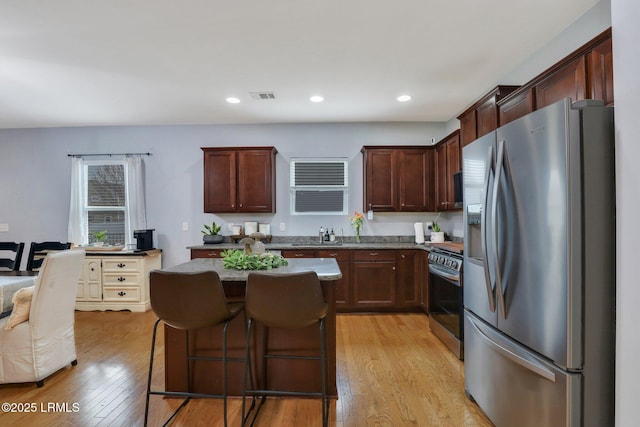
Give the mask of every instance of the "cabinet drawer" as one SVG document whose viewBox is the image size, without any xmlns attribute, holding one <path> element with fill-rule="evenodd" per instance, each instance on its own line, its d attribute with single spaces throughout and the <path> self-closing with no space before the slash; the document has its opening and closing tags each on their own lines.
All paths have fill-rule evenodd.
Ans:
<svg viewBox="0 0 640 427">
<path fill-rule="evenodd" d="M 103 259 L 103 272 L 139 272 L 140 268 L 141 260 L 137 259 L 124 259 Z"/>
<path fill-rule="evenodd" d="M 317 256 L 321 258 L 334 258 L 338 261 L 349 261 L 350 257 L 349 254 L 350 250 L 317 250 Z"/>
<path fill-rule="evenodd" d="M 103 290 L 103 301 L 109 301 L 132 302 L 140 302 L 140 287 L 104 287 Z"/>
<path fill-rule="evenodd" d="M 191 252 L 191 259 L 202 258 L 221 258 L 221 252 L 223 252 L 223 250 L 219 249 L 192 249 Z"/>
<path fill-rule="evenodd" d="M 389 262 L 390 261 L 395 262 L 396 258 L 395 251 L 389 250 L 354 250 L 354 262 L 366 262 L 385 261 Z"/>
<path fill-rule="evenodd" d="M 316 252 L 313 250 L 283 250 L 282 252 L 281 250 L 281 255 L 285 258 L 312 258 L 316 257 Z"/>
<path fill-rule="evenodd" d="M 103 286 L 139 286 L 140 284 L 139 274 L 135 273 L 112 273 L 108 274 L 103 274 Z"/>
</svg>

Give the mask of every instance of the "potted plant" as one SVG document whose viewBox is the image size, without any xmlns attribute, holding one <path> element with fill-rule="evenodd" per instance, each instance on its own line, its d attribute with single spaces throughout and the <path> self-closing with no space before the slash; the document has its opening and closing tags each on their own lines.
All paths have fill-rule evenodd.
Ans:
<svg viewBox="0 0 640 427">
<path fill-rule="evenodd" d="M 91 235 L 94 239 L 94 246 L 103 246 L 105 242 L 108 233 L 106 229 L 102 231 L 95 231 L 91 233 Z"/>
<path fill-rule="evenodd" d="M 223 235 L 218 234 L 222 227 L 213 222 L 210 226 L 204 223 L 204 228 L 202 231 L 203 235 L 203 242 L 206 244 L 221 243 L 224 239 Z"/>
<path fill-rule="evenodd" d="M 430 242 L 435 243 L 444 242 L 444 233 L 440 228 L 438 224 L 434 221 L 432 225 L 432 229 L 430 237 Z"/>
</svg>

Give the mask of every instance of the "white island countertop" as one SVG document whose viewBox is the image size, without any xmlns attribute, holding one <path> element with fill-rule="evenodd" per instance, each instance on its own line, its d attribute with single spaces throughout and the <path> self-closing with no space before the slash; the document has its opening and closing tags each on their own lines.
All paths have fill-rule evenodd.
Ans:
<svg viewBox="0 0 640 427">
<path fill-rule="evenodd" d="M 225 269 L 223 266 L 223 260 L 218 258 L 198 258 L 172 267 L 164 268 L 163 271 L 174 272 L 197 272 L 213 270 L 219 274 L 221 281 L 246 281 L 247 277 L 250 272 L 256 272 L 270 274 L 285 274 L 302 272 L 307 271 L 315 271 L 321 281 L 333 281 L 342 278 L 342 274 L 335 258 L 317 258 L 287 259 L 289 265 L 267 270 L 245 270 Z"/>
</svg>

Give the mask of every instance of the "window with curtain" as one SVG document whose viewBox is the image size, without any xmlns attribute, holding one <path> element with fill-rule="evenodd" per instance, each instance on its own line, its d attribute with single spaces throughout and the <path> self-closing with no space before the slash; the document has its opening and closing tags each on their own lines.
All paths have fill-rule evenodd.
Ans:
<svg viewBox="0 0 640 427">
<path fill-rule="evenodd" d="M 96 160 L 88 161 L 81 158 L 72 158 L 71 203 L 69 221 L 69 241 L 77 245 L 94 244 L 95 238 L 92 233 L 107 231 L 105 244 L 114 245 L 133 245 L 133 230 L 146 229 L 142 161 L 138 156 L 119 160 Z"/>
</svg>

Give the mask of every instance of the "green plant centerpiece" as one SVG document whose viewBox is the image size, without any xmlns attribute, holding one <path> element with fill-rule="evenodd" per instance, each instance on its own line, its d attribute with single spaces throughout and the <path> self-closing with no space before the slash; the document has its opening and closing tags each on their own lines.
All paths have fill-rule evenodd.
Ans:
<svg viewBox="0 0 640 427">
<path fill-rule="evenodd" d="M 106 240 L 108 234 L 107 230 L 104 230 L 100 231 L 95 231 L 91 233 L 92 238 L 93 237 L 95 246 L 103 246 Z"/>
<path fill-rule="evenodd" d="M 215 221 L 210 225 L 204 224 L 204 229 L 201 231 L 203 235 L 203 242 L 206 244 L 221 243 L 225 238 L 221 235 L 219 233 L 222 227 L 221 225 L 217 225 Z"/>
<path fill-rule="evenodd" d="M 436 223 L 438 222 L 433 222 L 432 225 L 432 231 L 436 232 L 440 232 L 441 230 L 438 224 Z"/>
<path fill-rule="evenodd" d="M 288 265 L 287 260 L 281 256 L 268 252 L 260 254 L 252 253 L 247 253 L 241 249 L 231 249 L 220 252 L 223 260 L 223 267 L 227 269 L 246 270 L 269 270 Z"/>
</svg>

